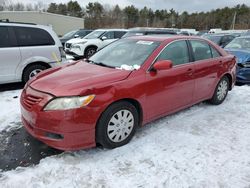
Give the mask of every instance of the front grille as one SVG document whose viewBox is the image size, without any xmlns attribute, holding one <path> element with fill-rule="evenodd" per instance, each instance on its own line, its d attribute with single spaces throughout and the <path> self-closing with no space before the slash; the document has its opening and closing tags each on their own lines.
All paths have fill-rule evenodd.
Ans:
<svg viewBox="0 0 250 188">
<path fill-rule="evenodd" d="M 31 95 L 26 95 L 25 97 L 24 95 L 23 101 L 24 105 L 28 108 L 31 109 L 33 105 L 38 104 L 42 99 L 43 98 Z"/>
<path fill-rule="evenodd" d="M 71 47 L 71 43 L 66 43 L 65 47 L 66 45 L 66 48 L 70 48 Z"/>
</svg>

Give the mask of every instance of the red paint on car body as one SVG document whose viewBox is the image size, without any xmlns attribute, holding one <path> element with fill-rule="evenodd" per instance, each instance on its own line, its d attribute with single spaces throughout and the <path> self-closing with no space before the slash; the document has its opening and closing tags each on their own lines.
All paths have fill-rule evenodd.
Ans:
<svg viewBox="0 0 250 188">
<path fill-rule="evenodd" d="M 141 126 L 160 117 L 164 116 L 197 103 L 211 98 L 218 82 L 224 75 L 228 74 L 231 78 L 231 87 L 233 87 L 235 80 L 235 58 L 225 52 L 220 48 L 209 41 L 196 37 L 184 37 L 180 36 L 170 37 L 155 37 L 132 37 L 126 40 L 136 39 L 140 40 L 157 41 L 162 42 L 159 46 L 146 60 L 140 69 L 131 71 L 104 67 L 87 63 L 82 60 L 72 64 L 58 68 L 48 70 L 43 72 L 26 84 L 21 96 L 21 108 L 22 120 L 25 127 L 30 134 L 40 140 L 52 147 L 64 150 L 74 150 L 96 146 L 95 137 L 95 127 L 102 113 L 108 106 L 117 101 L 122 100 L 132 100 L 139 104 L 141 111 Z M 220 57 L 200 61 L 196 61 L 181 65 L 172 67 L 167 70 L 157 71 L 150 71 L 153 62 L 165 46 L 174 41 L 179 40 L 190 40 L 192 39 L 205 41 L 219 51 L 221 55 Z M 76 109 L 66 110 L 45 111 L 43 110 L 47 103 L 55 97 L 76 96 L 85 96 L 91 94 L 95 94 L 95 98 L 88 106 Z M 52 138 L 47 135 L 54 134 L 59 137 Z"/>
</svg>

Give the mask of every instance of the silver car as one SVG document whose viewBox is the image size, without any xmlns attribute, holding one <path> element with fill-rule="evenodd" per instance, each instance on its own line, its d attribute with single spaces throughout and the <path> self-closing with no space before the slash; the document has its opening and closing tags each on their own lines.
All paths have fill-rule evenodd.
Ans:
<svg viewBox="0 0 250 188">
<path fill-rule="evenodd" d="M 32 77 L 43 70 L 60 65 L 64 58 L 63 48 L 61 43 L 55 32 L 50 27 L 46 26 L 31 24 L 16 23 L 6 22 L 0 22 L 0 84 L 5 83 L 17 82 L 21 81 L 26 82 Z"/>
</svg>

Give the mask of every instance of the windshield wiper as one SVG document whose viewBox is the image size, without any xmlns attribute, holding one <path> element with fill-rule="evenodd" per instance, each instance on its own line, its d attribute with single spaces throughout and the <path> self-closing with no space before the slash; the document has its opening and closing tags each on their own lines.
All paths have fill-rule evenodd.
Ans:
<svg viewBox="0 0 250 188">
<path fill-rule="evenodd" d="M 89 63 L 90 63 L 102 66 L 104 67 L 115 68 L 114 66 L 108 65 L 101 62 L 96 62 L 92 60 L 87 59 L 86 61 Z"/>
</svg>

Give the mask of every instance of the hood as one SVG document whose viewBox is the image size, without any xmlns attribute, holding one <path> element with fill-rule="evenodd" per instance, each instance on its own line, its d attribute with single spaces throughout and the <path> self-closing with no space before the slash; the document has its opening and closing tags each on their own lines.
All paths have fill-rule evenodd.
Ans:
<svg viewBox="0 0 250 188">
<path fill-rule="evenodd" d="M 69 40 L 68 39 L 67 43 L 71 43 L 71 44 L 83 42 L 88 41 L 86 39 L 82 38 L 74 38 Z"/>
<path fill-rule="evenodd" d="M 112 68 L 105 67 L 93 64 L 88 63 L 83 61 L 78 61 L 77 63 L 73 63 L 62 67 L 49 70 L 41 73 L 33 79 L 28 85 L 37 90 L 57 96 L 70 96 L 79 95 L 86 90 L 98 87 L 102 87 L 109 84 L 125 79 L 129 76 L 132 71 L 120 70 Z"/>
<path fill-rule="evenodd" d="M 226 48 L 228 49 L 224 49 L 229 53 L 235 55 L 237 58 L 237 63 L 243 64 L 247 62 L 250 62 L 250 51 L 239 49 L 234 49 Z"/>
</svg>

